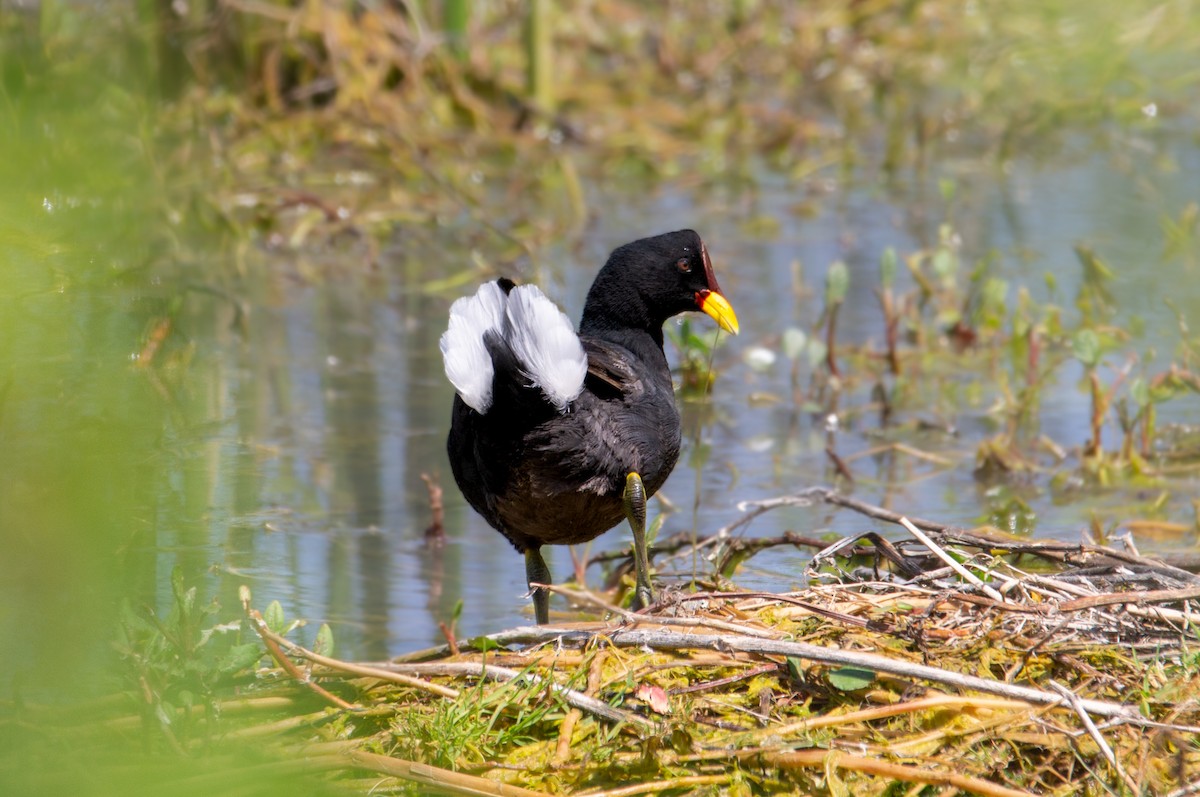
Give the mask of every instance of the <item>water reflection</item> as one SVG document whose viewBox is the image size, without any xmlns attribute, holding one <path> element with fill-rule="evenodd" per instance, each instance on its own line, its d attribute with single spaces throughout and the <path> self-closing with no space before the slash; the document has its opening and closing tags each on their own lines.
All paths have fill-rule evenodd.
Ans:
<svg viewBox="0 0 1200 797">
<path fill-rule="evenodd" d="M 359 584 L 358 606 L 330 604 L 334 613 L 355 613 L 361 620 L 363 654 L 371 658 L 385 657 L 391 608 L 388 598 L 392 550 L 381 530 L 384 520 L 381 447 L 388 438 L 382 434 L 380 389 L 374 366 L 377 332 L 369 322 L 373 309 L 335 286 L 319 295 L 318 322 L 325 366 L 321 371 L 321 393 L 325 418 L 324 441 L 331 476 L 329 508 L 332 516 L 356 529 L 353 569 L 347 568 L 345 546 L 335 544 L 329 549 L 328 588 L 330 596 L 344 598 L 350 591 L 341 582 L 353 573 Z"/>
<path fill-rule="evenodd" d="M 176 323 L 195 349 L 179 376 L 154 386 L 150 372 L 114 383 L 142 394 L 127 401 L 131 435 L 147 434 L 140 421 L 161 415 L 157 455 L 118 475 L 153 495 L 150 517 L 93 489 L 79 491 L 99 512 L 136 518 L 124 549 L 128 578 L 120 586 L 151 604 L 168 605 L 167 576 L 176 565 L 234 614 L 240 584 L 252 586 L 257 607 L 277 598 L 293 618 L 332 623 L 342 655 L 374 659 L 438 642 L 460 599 L 465 606 L 458 632 L 471 635 L 528 621 L 521 557 L 466 506 L 450 478 L 443 448 L 452 393 L 442 373 L 437 344 L 454 291 L 425 292 L 424 281 L 470 262 L 465 246 L 449 230 L 418 248 L 396 245 L 372 271 L 344 252 L 303 264 L 266 252 L 241 319 L 231 303 L 212 296 L 189 301 Z M 604 210 L 580 240 L 529 269 L 574 318 L 598 266 L 612 247 L 641 235 L 692 225 L 706 236 L 726 290 L 745 320 L 743 336 L 723 339 L 714 359 L 719 377 L 710 401 L 683 403 L 685 450 L 663 494 L 671 503 L 660 535 L 713 531 L 739 518 L 737 504 L 834 481 L 825 419 L 794 400 L 791 365 L 782 355 L 766 368 L 751 368 L 741 358 L 750 345 L 778 350 L 780 331 L 792 325 L 809 331 L 821 305 L 820 284 L 827 264 L 839 258 L 850 266 L 852 282 L 840 325 L 844 342 L 882 344 L 882 322 L 875 293 L 880 253 L 889 245 L 904 253 L 937 240 L 937 225 L 951 216 L 965 243 L 964 267 L 994 250 L 997 274 L 1037 296 L 1070 306 L 1079 270 L 1070 246 L 1081 239 L 1097 246 L 1118 269 L 1120 324 L 1136 313 L 1146 319 L 1147 337 L 1132 344 L 1169 357 L 1178 329 L 1161 304 L 1164 284 L 1184 313 L 1200 318 L 1200 293 L 1186 263 L 1157 260 L 1160 210 L 1179 208 L 1200 179 L 1200 156 L 1180 151 L 1173 171 L 1140 196 L 1119 193 L 1123 178 L 1104 154 L 1056 170 L 1019 164 L 1009 178 L 956 173 L 958 202 L 946 203 L 926 179 L 883 196 L 866 188 L 838 192 L 818 217 L 792 214 L 796 188 L 768 178 L 750 196 L 706 197 L 663 189 L 630 196 L 593 188 L 590 205 Z M 1120 503 L 1120 495 L 1057 503 L 1040 483 L 999 492 L 971 478 L 974 446 L 998 428 L 987 410 L 991 395 L 971 393 L 968 383 L 992 378 L 947 367 L 930 373 L 917 406 L 905 407 L 885 430 L 867 389 L 844 396 L 833 446 L 855 476 L 855 496 L 899 511 L 965 525 L 987 521 L 1032 526 L 1035 534 L 1076 540 L 1091 508 Z M 111 306 L 81 304 L 72 317 L 84 357 L 104 359 L 114 338 L 129 340 L 163 309 L 145 306 L 136 318 L 117 321 Z M 1087 439 L 1086 398 L 1066 368 L 1041 405 L 1040 431 L 1068 446 Z M 858 533 L 873 526 L 849 513 L 818 508 L 781 511 L 755 520 L 743 533 Z M 736 578 L 746 586 L 779 589 L 796 584 L 808 556 L 784 548 L 755 558 Z M 445 487 L 446 543 L 429 548 L 422 537 L 431 512 L 422 473 Z M 748 215 L 778 218 L 778 235 L 764 240 L 742 232 Z M 83 410 L 75 436 L 104 435 L 109 420 Z M 550 568 L 560 581 L 574 570 L 566 549 L 548 549 Z M 622 527 L 594 543 L 593 552 L 626 547 L 629 533 Z M 1189 419 L 1189 404 L 1167 404 L 1161 421 Z M 32 411 L 11 397 L 22 386 L 10 380 L 4 413 Z M 66 392 L 85 396 L 89 389 L 81 370 Z M 930 453 L 924 460 L 899 451 L 897 441 Z M 22 466 L 29 473 L 47 463 L 37 452 Z"/>
</svg>

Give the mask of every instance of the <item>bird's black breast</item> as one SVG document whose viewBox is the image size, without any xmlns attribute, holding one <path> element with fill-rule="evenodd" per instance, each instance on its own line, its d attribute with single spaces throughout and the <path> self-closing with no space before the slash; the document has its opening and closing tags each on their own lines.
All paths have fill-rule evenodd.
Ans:
<svg viewBox="0 0 1200 797">
<path fill-rule="evenodd" d="M 456 480 L 471 505 L 520 550 L 544 544 L 572 544 L 592 540 L 624 519 L 622 495 L 628 473 L 638 471 L 650 495 L 659 489 L 677 462 L 680 445 L 680 422 L 665 356 L 656 345 L 653 352 L 635 352 L 618 344 L 584 337 L 589 368 L 584 390 L 565 413 L 548 416 L 533 412 L 529 418 L 482 416 L 456 398 L 448 451 Z"/>
</svg>

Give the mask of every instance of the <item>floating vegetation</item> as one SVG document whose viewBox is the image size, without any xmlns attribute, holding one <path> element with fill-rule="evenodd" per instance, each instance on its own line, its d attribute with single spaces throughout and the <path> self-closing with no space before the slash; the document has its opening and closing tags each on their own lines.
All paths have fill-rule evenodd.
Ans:
<svg viewBox="0 0 1200 797">
<path fill-rule="evenodd" d="M 723 590 L 668 591 L 657 606 L 637 614 L 609 606 L 605 597 L 584 590 L 555 587 L 579 606 L 570 623 L 518 628 L 377 662 L 334 659 L 327 628 L 310 650 L 287 638 L 296 628 L 274 603 L 265 617 L 248 607 L 240 634 L 257 632 L 263 643 L 247 661 L 244 639 L 210 673 L 224 683 L 188 709 L 152 705 L 165 680 L 138 677 L 138 687 L 52 729 L 80 757 L 111 728 L 141 734 L 148 745 L 221 762 L 222 771 L 153 771 L 154 784 L 175 794 L 207 793 L 268 782 L 290 787 L 306 776 L 309 790 L 516 795 L 549 794 L 769 793 L 884 794 L 895 784 L 933 785 L 986 796 L 1062 793 L 1186 794 L 1200 773 L 1200 660 L 1197 656 L 1200 577 L 1160 560 L 1108 547 L 1041 542 L 907 518 L 827 490 L 811 490 L 750 508 L 749 518 L 782 506 L 824 503 L 905 527 L 911 538 L 891 544 L 875 532 L 825 545 L 813 560 L 810 587 L 780 594 Z M 161 649 L 179 650 L 194 616 L 177 612 L 163 624 Z M 36 766 L 16 781 L 40 792 L 62 775 Z M 713 558 L 733 540 L 724 536 L 697 543 Z M 176 606 L 194 613 L 195 593 L 178 586 Z M 7 745 L 0 764 L 11 769 L 24 750 Z M 174 673 L 177 688 L 191 677 L 185 665 Z M 101 761 L 96 776 L 111 778 Z"/>
</svg>

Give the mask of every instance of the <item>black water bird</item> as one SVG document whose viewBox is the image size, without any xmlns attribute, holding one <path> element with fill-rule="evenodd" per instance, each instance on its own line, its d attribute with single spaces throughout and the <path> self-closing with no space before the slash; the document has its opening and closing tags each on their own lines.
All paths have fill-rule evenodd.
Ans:
<svg viewBox="0 0 1200 797">
<path fill-rule="evenodd" d="M 683 230 L 631 242 L 613 251 L 588 292 L 578 333 L 567 318 L 535 285 L 517 285 L 503 278 L 485 284 L 472 296 L 459 299 L 451 306 L 449 327 L 440 342 L 447 376 L 456 389 L 447 447 L 454 478 L 471 506 L 525 555 L 528 583 L 549 584 L 552 578 L 539 549 L 545 544 L 574 544 L 590 541 L 627 518 L 633 531 L 637 602 L 644 606 L 652 601 L 645 541 L 646 499 L 659 489 L 678 461 L 681 424 L 663 344 L 663 323 L 684 311 L 702 310 L 733 335 L 739 330 L 736 315 L 718 287 L 706 247 L 695 231 Z M 531 586 L 537 623 L 548 623 L 548 593 Z"/>
</svg>

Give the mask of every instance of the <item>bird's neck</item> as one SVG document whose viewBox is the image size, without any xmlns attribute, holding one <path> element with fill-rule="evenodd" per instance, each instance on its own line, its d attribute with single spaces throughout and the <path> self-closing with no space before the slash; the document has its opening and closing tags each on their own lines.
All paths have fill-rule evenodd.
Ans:
<svg viewBox="0 0 1200 797">
<path fill-rule="evenodd" d="M 649 341 L 661 352 L 663 345 L 663 320 L 651 318 L 647 307 L 637 294 L 631 293 L 624 295 L 606 296 L 607 301 L 595 301 L 595 296 L 589 296 L 589 301 L 585 304 L 578 333 L 620 343 L 629 346 L 629 342 L 642 343 Z"/>
<path fill-rule="evenodd" d="M 663 347 L 664 338 L 661 325 L 634 326 L 618 323 L 613 323 L 611 319 L 592 320 L 585 314 L 580 324 L 579 334 L 616 342 L 624 343 L 628 340 L 637 341 L 649 341 L 660 351 Z"/>
<path fill-rule="evenodd" d="M 585 302 L 579 329 L 580 333 L 604 337 L 611 332 L 637 331 L 646 333 L 662 348 L 663 338 L 662 328 L 665 318 L 655 316 L 643 298 L 637 291 L 612 280 L 605 280 L 603 272 L 593 285 Z"/>
<path fill-rule="evenodd" d="M 663 326 L 667 317 L 652 310 L 644 296 L 623 277 L 619 263 L 611 259 L 597 276 L 586 298 L 579 328 L 580 335 L 591 336 L 621 345 L 643 358 L 646 362 L 658 364 L 666 369 L 666 359 L 663 350 Z"/>
</svg>

